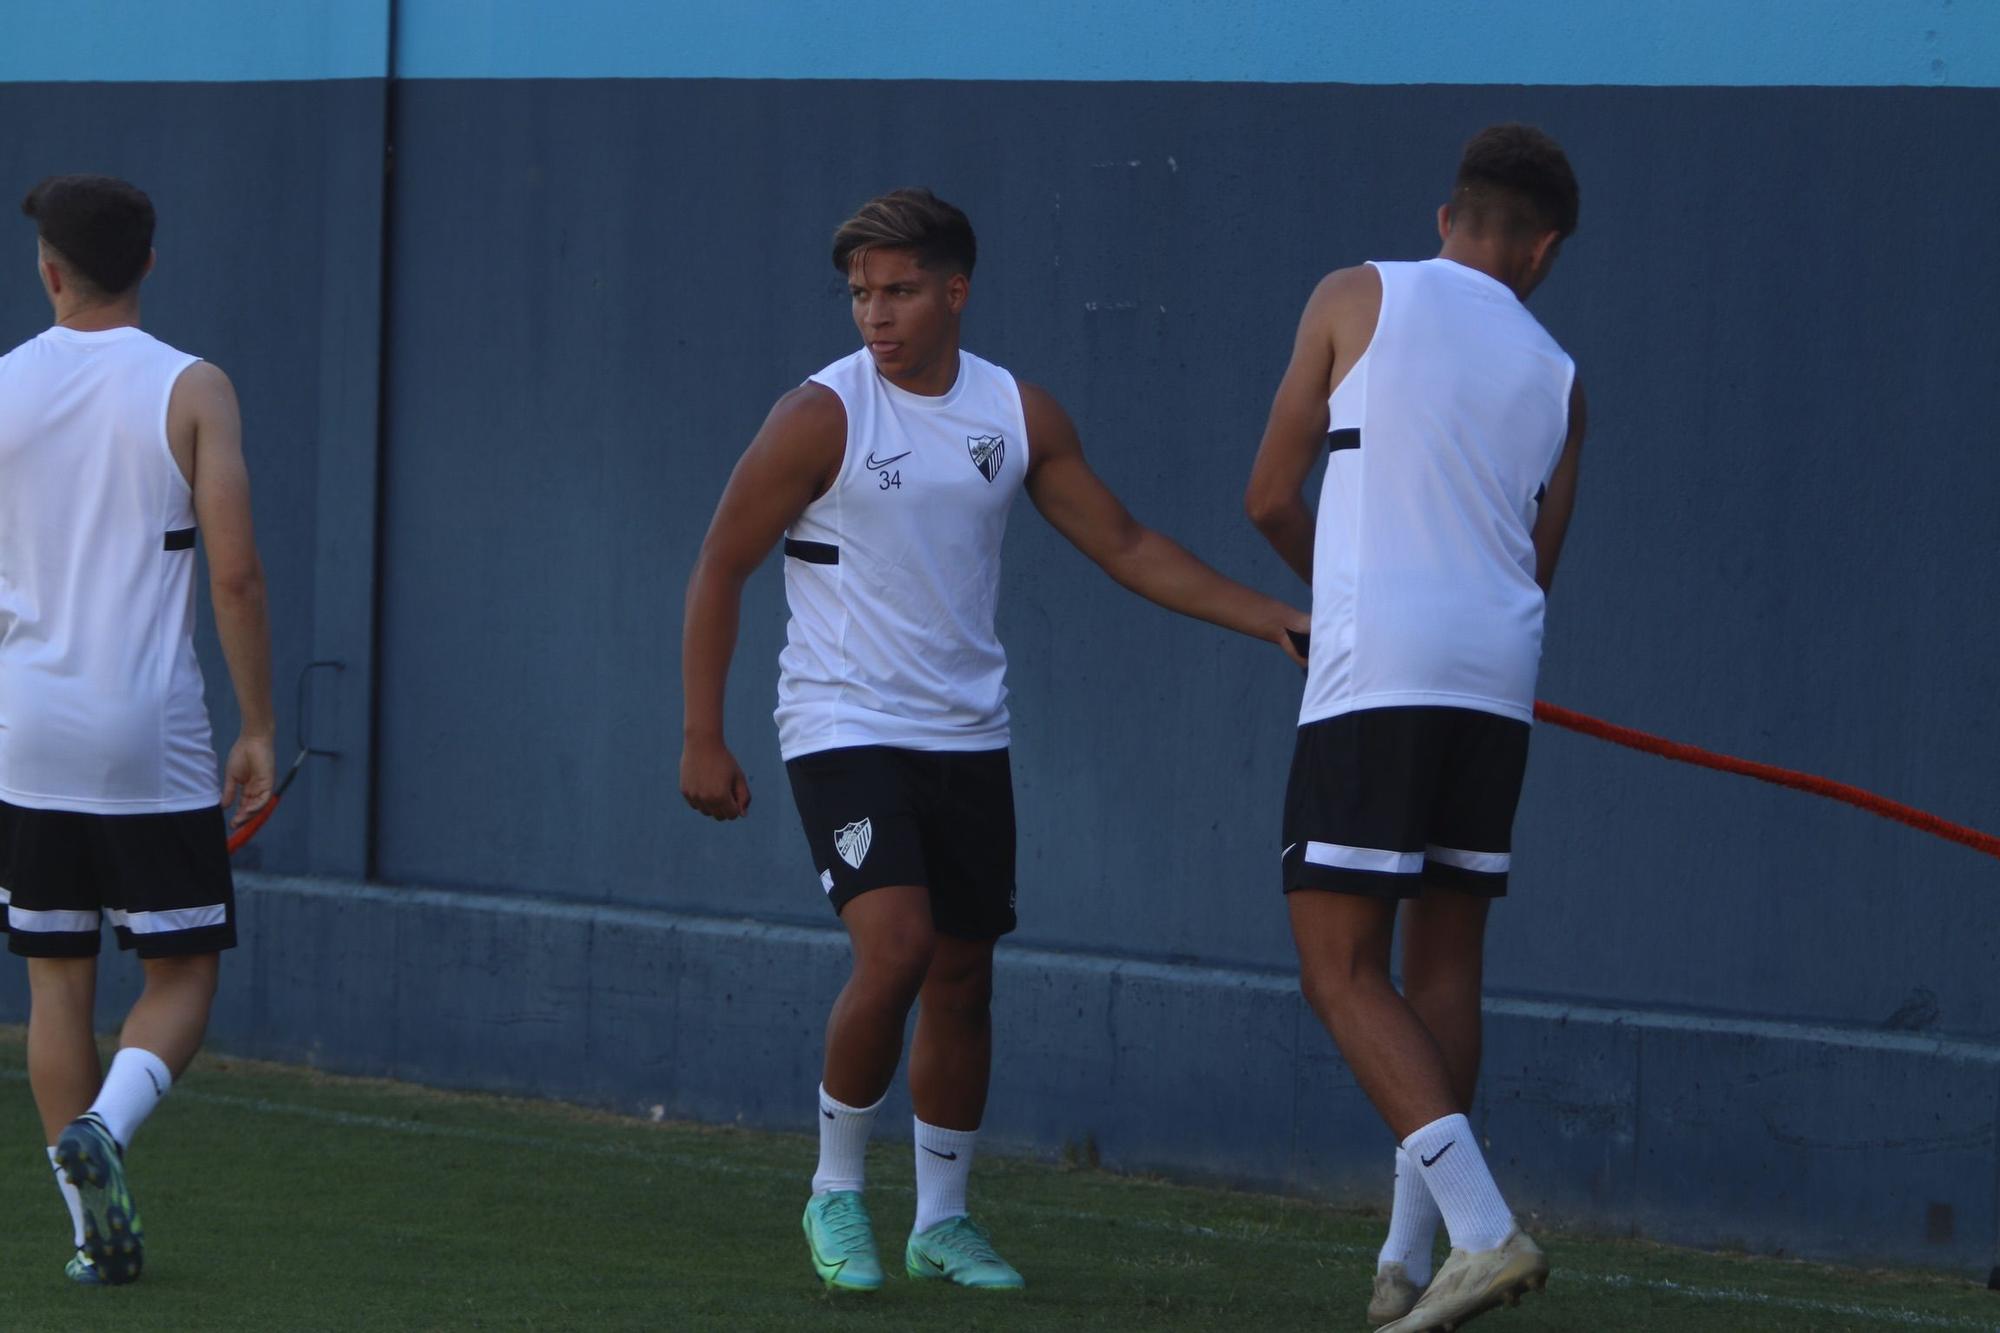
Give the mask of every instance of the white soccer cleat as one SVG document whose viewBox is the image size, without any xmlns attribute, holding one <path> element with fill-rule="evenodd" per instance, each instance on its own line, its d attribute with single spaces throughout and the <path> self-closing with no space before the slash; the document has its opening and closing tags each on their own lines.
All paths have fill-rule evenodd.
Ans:
<svg viewBox="0 0 2000 1333">
<path fill-rule="evenodd" d="M 1479 1315 L 1505 1304 L 1514 1306 L 1525 1293 L 1543 1289 L 1549 1273 L 1547 1258 L 1517 1226 L 1496 1249 L 1472 1252 L 1453 1249 L 1427 1289 L 1407 1315 L 1380 1328 L 1376 1333 L 1452 1333 Z"/>
<path fill-rule="evenodd" d="M 1398 1262 L 1391 1262 L 1381 1266 L 1375 1274 L 1372 1295 L 1367 1310 L 1367 1317 L 1371 1325 L 1378 1325 L 1398 1319 L 1410 1313 L 1420 1296 L 1419 1287 L 1408 1278 L 1406 1266 Z"/>
</svg>

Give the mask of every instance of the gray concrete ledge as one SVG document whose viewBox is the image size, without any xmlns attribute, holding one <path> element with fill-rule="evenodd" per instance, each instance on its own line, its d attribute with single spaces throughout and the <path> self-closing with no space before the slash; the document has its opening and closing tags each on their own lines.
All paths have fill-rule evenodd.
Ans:
<svg viewBox="0 0 2000 1333">
<path fill-rule="evenodd" d="M 809 1124 L 825 1009 L 847 972 L 840 931 L 497 895 L 244 875 L 244 948 L 230 960 L 210 1042 L 218 1049 L 352 1073 L 586 1102 L 635 1113 L 803 1131 Z M 1479 1126 L 1495 1171 L 1518 1210 L 1547 1222 L 1758 1251 L 1984 1270 L 1993 1262 L 2000 1203 L 2000 1046 L 1915 1034 L 1491 997 Z M 1370 1204 L 1385 1203 L 1391 1141 L 1286 975 L 1002 947 L 996 990 L 996 1071 L 987 1142 L 1019 1152 L 1088 1154 L 1108 1166 Z M 131 995 L 137 969 L 107 966 L 106 1015 Z M 25 1013 L 25 984 L 17 967 L 0 984 L 0 1015 Z M 882 1133 L 894 1133 L 908 1106 L 899 1082 Z"/>
</svg>

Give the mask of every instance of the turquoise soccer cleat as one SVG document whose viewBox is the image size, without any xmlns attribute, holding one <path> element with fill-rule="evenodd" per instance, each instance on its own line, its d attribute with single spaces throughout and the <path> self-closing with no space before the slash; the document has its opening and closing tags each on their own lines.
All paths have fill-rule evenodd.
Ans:
<svg viewBox="0 0 2000 1333">
<path fill-rule="evenodd" d="M 882 1286 L 883 1274 L 869 1216 L 858 1191 L 835 1191 L 812 1197 L 806 1206 L 802 1221 L 815 1271 L 829 1291 L 872 1292 Z"/>
<path fill-rule="evenodd" d="M 68 1179 L 80 1192 L 84 1213 L 84 1253 L 102 1284 L 122 1285 L 139 1279 L 143 1265 L 143 1230 L 125 1179 L 121 1149 L 100 1120 L 88 1113 L 67 1125 L 57 1143 L 57 1162 Z"/>
<path fill-rule="evenodd" d="M 85 1252 L 79 1248 L 65 1266 L 65 1275 L 70 1281 L 79 1286 L 93 1286 L 104 1285 L 103 1279 Z"/>
<path fill-rule="evenodd" d="M 967 1287 L 995 1290 L 1022 1289 L 1025 1285 L 1022 1275 L 995 1252 L 986 1231 L 968 1217 L 958 1216 L 910 1237 L 906 1249 L 906 1274 L 915 1279 L 942 1279 Z"/>
</svg>

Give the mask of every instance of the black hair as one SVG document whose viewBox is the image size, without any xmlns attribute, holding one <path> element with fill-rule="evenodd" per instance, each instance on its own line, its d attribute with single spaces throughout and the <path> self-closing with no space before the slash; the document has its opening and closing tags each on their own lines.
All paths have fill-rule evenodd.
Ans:
<svg viewBox="0 0 2000 1333">
<path fill-rule="evenodd" d="M 73 174 L 48 177 L 32 188 L 22 202 L 22 213 L 36 222 L 40 236 L 86 284 L 105 297 L 117 297 L 131 290 L 145 275 L 152 248 L 156 217 L 152 202 L 142 190 L 121 179 L 103 175 Z"/>
<path fill-rule="evenodd" d="M 920 265 L 970 275 L 976 262 L 977 248 L 973 229 L 965 213 L 924 188 L 902 188 L 870 200 L 834 232 L 831 257 L 835 269 L 845 276 L 856 256 L 877 248 L 900 248 L 914 251 Z"/>
<path fill-rule="evenodd" d="M 1458 170 L 1452 201 L 1454 216 L 1476 231 L 1492 225 L 1520 234 L 1553 231 L 1566 238 L 1576 230 L 1580 197 L 1575 176 L 1561 145 L 1540 129 L 1520 123 L 1490 125 L 1467 142 Z"/>
</svg>

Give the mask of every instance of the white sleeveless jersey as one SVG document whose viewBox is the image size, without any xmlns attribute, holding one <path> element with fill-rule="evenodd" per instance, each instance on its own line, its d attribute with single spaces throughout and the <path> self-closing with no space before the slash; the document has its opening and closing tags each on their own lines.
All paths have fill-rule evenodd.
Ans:
<svg viewBox="0 0 2000 1333">
<path fill-rule="evenodd" d="M 1567 435 L 1573 363 L 1508 287 L 1484 273 L 1443 258 L 1416 263 L 1375 263 L 1382 285 L 1381 311 L 1372 341 L 1330 397 L 1329 455 L 1316 522 L 1312 642 L 1301 724 L 1360 709 L 1416 705 L 1461 707 L 1531 721 L 1543 628 L 1544 596 L 1535 580 L 1534 521 Z"/>
<path fill-rule="evenodd" d="M 834 748 L 876 744 L 930 752 L 1000 749 L 1009 743 L 1004 654 L 994 629 L 1005 520 L 1028 470 L 1027 432 L 1017 384 L 1006 370 L 962 350 L 956 384 L 942 397 L 917 396 L 884 380 L 865 348 L 810 377 L 839 395 L 847 418 L 845 454 L 837 480 L 792 524 L 785 543 L 786 590 L 791 614 L 775 713 L 785 759 Z"/>
<path fill-rule="evenodd" d="M 132 327 L 89 333 L 55 327 L 0 358 L 0 800 L 23 807 L 105 814 L 165 813 L 216 805 L 221 794 L 200 672 L 193 647 L 195 538 L 192 493 L 170 452 L 165 423 L 172 387 L 195 359 Z"/>
</svg>

